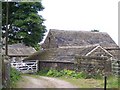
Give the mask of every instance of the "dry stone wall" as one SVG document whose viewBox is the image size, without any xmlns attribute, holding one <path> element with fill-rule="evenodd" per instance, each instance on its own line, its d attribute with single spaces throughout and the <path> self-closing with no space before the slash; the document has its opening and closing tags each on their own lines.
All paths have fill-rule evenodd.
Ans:
<svg viewBox="0 0 120 90">
<path fill-rule="evenodd" d="M 65 69 L 70 70 L 75 70 L 77 68 L 75 64 L 71 62 L 63 62 L 49 61 L 39 61 L 38 67 L 39 65 L 38 69 L 40 70 L 49 69 L 54 69 L 61 70 Z"/>
<path fill-rule="evenodd" d="M 83 56 L 85 57 L 82 56 L 78 56 L 80 57 L 76 57 L 76 61 L 77 65 L 79 71 L 81 71 L 85 72 L 90 75 L 95 75 L 99 74 L 103 75 L 107 75 L 111 74 L 111 60 L 109 58 L 105 57 L 91 57 Z"/>
</svg>

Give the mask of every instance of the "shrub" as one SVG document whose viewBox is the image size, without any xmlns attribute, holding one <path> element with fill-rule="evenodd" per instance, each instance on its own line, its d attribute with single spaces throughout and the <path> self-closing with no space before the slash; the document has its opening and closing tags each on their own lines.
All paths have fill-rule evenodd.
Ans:
<svg viewBox="0 0 120 90">
<path fill-rule="evenodd" d="M 53 76 L 53 77 L 58 73 L 57 70 L 53 70 L 55 69 L 51 70 L 53 69 L 49 70 L 47 73 L 47 76 Z"/>
<path fill-rule="evenodd" d="M 20 80 L 21 76 L 21 73 L 14 68 L 11 68 L 10 71 L 10 83 L 11 81 L 10 85 L 11 87 L 15 86 L 16 82 Z"/>
<path fill-rule="evenodd" d="M 50 69 L 47 73 L 47 76 L 58 77 L 62 76 L 62 73 L 59 71 L 54 69 Z"/>
<path fill-rule="evenodd" d="M 83 72 L 78 72 L 76 78 L 86 78 L 87 76 L 87 74 Z"/>
<path fill-rule="evenodd" d="M 87 76 L 87 74 L 83 72 L 76 72 L 72 70 L 68 70 L 64 69 L 65 70 L 61 70 L 49 69 L 51 70 L 46 69 L 44 70 L 42 70 L 37 73 L 39 75 L 47 76 L 56 77 L 62 77 L 63 76 L 77 78 L 86 78 Z"/>
<path fill-rule="evenodd" d="M 51 70 L 45 69 L 40 71 L 36 74 L 44 76 L 58 77 L 64 76 L 68 77 L 72 77 L 78 79 L 79 78 L 83 78 L 87 79 L 90 78 L 97 79 L 101 79 L 102 77 L 103 76 L 99 74 L 95 75 L 90 74 L 83 72 L 78 72 L 71 70 L 65 70 L 67 69 L 62 70 L 50 69 Z"/>
</svg>

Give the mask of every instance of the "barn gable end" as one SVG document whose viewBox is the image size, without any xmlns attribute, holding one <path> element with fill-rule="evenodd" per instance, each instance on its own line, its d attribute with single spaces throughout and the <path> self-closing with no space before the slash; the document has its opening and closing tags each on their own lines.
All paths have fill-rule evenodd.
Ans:
<svg viewBox="0 0 120 90">
<path fill-rule="evenodd" d="M 90 55 L 98 56 L 102 56 L 113 57 L 113 55 L 103 48 L 99 45 L 97 46 L 85 55 L 86 56 L 92 56 Z"/>
</svg>

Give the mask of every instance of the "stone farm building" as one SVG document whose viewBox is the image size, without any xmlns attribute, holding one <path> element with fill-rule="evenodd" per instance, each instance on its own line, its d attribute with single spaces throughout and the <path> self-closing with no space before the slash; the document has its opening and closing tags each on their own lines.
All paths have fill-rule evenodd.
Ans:
<svg viewBox="0 0 120 90">
<path fill-rule="evenodd" d="M 13 61 L 21 61 L 25 58 L 31 55 L 37 51 L 33 48 L 31 47 L 29 47 L 21 43 L 19 43 L 17 44 L 8 45 L 8 55 L 10 60 Z"/>
<path fill-rule="evenodd" d="M 50 68 L 65 69 L 75 69 L 76 67 L 75 62 L 76 64 L 76 58 L 77 56 L 84 57 L 107 57 L 107 59 L 112 60 L 113 58 L 117 58 L 117 52 L 113 50 L 109 50 L 112 48 L 118 48 L 117 44 L 116 44 L 108 34 L 104 32 L 100 32 L 86 31 L 72 31 L 60 30 L 50 29 L 48 34 L 43 44 L 42 45 L 43 50 L 35 53 L 29 57 L 24 60 L 40 60 L 39 65 L 39 70 L 46 68 Z"/>
<path fill-rule="evenodd" d="M 20 61 L 22 64 L 22 60 L 36 52 L 36 50 L 34 48 L 23 45 L 25 44 L 19 43 L 17 44 L 8 45 L 8 57 L 5 56 L 5 49 L 3 46 L 2 51 L 2 56 L 3 54 L 2 60 L 3 58 L 2 63 L 2 83 L 3 87 L 5 87 L 9 86 L 10 82 L 10 67 L 17 67 L 17 63 L 16 65 L 17 62 L 19 65 Z"/>
</svg>

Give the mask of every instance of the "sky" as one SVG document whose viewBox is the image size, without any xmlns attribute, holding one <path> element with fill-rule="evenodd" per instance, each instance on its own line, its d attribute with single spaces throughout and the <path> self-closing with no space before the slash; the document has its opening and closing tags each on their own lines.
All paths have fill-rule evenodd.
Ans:
<svg viewBox="0 0 120 90">
<path fill-rule="evenodd" d="M 42 4 L 45 8 L 42 12 L 38 13 L 41 14 L 46 21 L 45 20 L 44 24 L 47 28 L 47 30 L 51 29 L 68 30 L 75 30 L 90 31 L 96 29 L 94 30 L 99 30 L 101 32 L 107 32 L 117 44 L 118 42 L 118 3 L 120 0 L 42 0 Z"/>
</svg>

